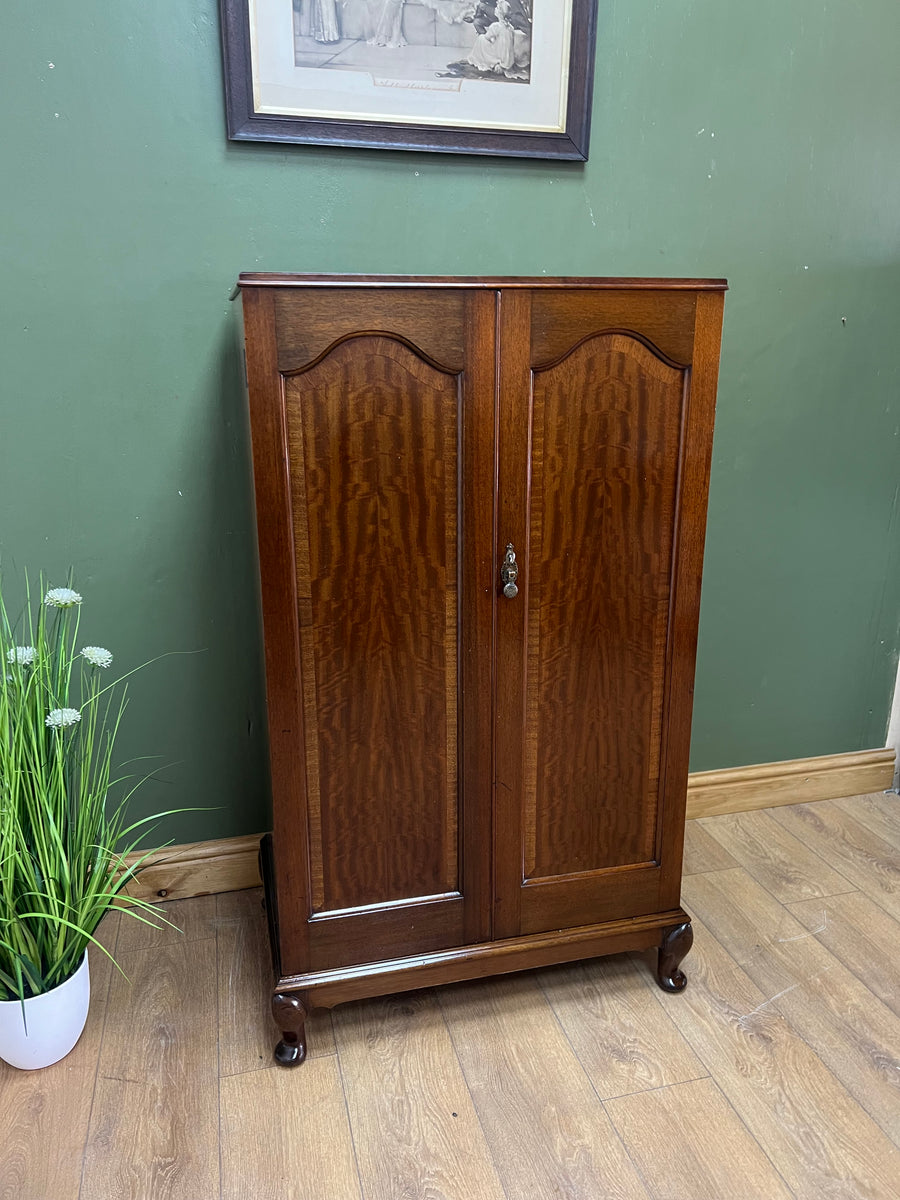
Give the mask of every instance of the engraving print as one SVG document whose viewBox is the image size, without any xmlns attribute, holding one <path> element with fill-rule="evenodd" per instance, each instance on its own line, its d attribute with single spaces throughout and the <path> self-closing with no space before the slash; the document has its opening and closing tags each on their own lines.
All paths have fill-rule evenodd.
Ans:
<svg viewBox="0 0 900 1200">
<path fill-rule="evenodd" d="M 360 72 L 370 75 L 375 86 L 443 91 L 457 88 L 459 80 L 476 80 L 497 83 L 530 84 L 534 0 L 294 0 L 294 62 L 297 67 Z"/>
</svg>

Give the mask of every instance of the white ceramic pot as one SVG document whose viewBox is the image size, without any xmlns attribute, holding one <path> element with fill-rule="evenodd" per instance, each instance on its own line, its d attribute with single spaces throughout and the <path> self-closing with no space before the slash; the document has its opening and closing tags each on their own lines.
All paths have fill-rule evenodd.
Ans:
<svg viewBox="0 0 900 1200">
<path fill-rule="evenodd" d="M 27 999 L 23 1002 L 16 1000 L 0 1002 L 0 1058 L 18 1069 L 31 1070 L 49 1066 L 66 1056 L 74 1047 L 81 1035 L 87 1019 L 90 992 L 88 958 L 86 953 L 77 971 L 64 982 L 49 992 Z"/>
</svg>

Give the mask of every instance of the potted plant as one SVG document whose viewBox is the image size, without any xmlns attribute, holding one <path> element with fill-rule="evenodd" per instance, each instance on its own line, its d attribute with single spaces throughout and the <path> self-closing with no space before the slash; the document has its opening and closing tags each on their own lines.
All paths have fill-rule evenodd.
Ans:
<svg viewBox="0 0 900 1200">
<path fill-rule="evenodd" d="M 127 701 L 127 679 L 134 671 L 112 680 L 107 676 L 114 657 L 105 647 L 78 644 L 82 596 L 71 587 L 41 588 L 42 598 L 34 606 L 26 580 L 26 607 L 19 623 L 12 625 L 0 590 L 0 1057 L 17 1068 L 34 1069 L 60 1060 L 75 1046 L 86 1021 L 89 1001 L 88 946 L 91 942 L 108 954 L 94 935 L 103 917 L 111 910 L 123 911 L 151 924 L 162 918 L 150 903 L 125 895 L 125 889 L 151 851 L 135 855 L 143 827 L 167 813 L 128 822 L 128 802 L 140 783 L 113 777 L 113 750 Z"/>
</svg>

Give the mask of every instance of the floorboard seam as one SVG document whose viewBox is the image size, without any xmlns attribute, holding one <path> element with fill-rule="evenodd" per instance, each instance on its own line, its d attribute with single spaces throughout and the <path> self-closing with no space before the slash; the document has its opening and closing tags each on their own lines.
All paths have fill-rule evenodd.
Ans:
<svg viewBox="0 0 900 1200">
<path fill-rule="evenodd" d="M 337 1033 L 333 1030 L 335 1049 L 335 1056 L 348 1127 L 359 1189 L 360 1200 L 366 1200 L 368 1192 L 364 1185 L 359 1163 L 355 1133 L 349 1107 L 349 1100 L 344 1080 L 343 1069 L 338 1042 Z"/>
<path fill-rule="evenodd" d="M 473 1111 L 480 1130 L 499 1185 L 504 1195 L 509 1199 L 491 1143 L 483 1124 L 477 1104 L 466 1074 L 464 1065 L 459 1055 L 454 1036 L 446 1015 L 439 990 L 435 996 L 437 1007 L 447 1034 L 472 1106 Z"/>
<path fill-rule="evenodd" d="M 217 1101 L 217 1137 L 219 1185 L 218 1190 L 219 1200 L 222 1200 L 224 1188 L 224 1179 L 222 1163 L 222 1116 L 221 1093 L 221 1025 L 220 1002 L 220 960 L 219 931 L 217 926 L 215 938 L 215 980 L 216 1002 L 216 1056 L 217 1060 L 216 1079 Z M 216 916 L 218 913 L 218 897 L 215 906 Z"/>
<path fill-rule="evenodd" d="M 583 1064 L 578 1053 L 547 994 L 543 984 L 538 980 L 538 987 L 553 1017 L 560 1029 L 565 1040 L 596 1098 L 616 1138 L 620 1144 L 627 1160 L 631 1163 L 640 1182 L 649 1200 L 652 1200 L 653 1193 L 639 1166 L 630 1153 L 621 1135 L 593 1081 Z"/>
<path fill-rule="evenodd" d="M 82 1197 L 85 1168 L 92 1126 L 94 1107 L 98 1082 L 101 1076 L 99 1071 L 109 1009 L 109 1003 L 114 973 L 117 968 L 111 962 L 103 1006 L 103 1015 L 94 1074 L 94 1080 L 82 1153 L 81 1171 L 79 1177 L 78 1200 Z M 111 952 L 115 960 L 121 924 L 122 916 L 120 912 L 116 929 L 116 934 Z"/>
</svg>

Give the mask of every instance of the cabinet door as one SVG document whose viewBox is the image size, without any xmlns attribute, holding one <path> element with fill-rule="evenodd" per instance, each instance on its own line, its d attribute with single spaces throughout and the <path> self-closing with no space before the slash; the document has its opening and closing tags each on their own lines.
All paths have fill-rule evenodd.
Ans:
<svg viewBox="0 0 900 1200">
<path fill-rule="evenodd" d="M 487 938 L 490 924 L 490 674 L 495 397 L 495 294 L 447 290 L 320 287 L 246 290 L 245 309 L 259 526 L 274 804 L 274 846 L 281 970 L 284 975 L 398 957 Z"/>
<path fill-rule="evenodd" d="M 500 497 L 497 555 L 512 541 L 519 565 L 518 596 L 497 599 L 496 899 L 494 936 L 502 937 L 664 911 L 678 905 L 694 653 L 714 386 L 707 363 L 692 381 L 696 295 L 525 290 L 502 293 L 500 316 Z"/>
</svg>

